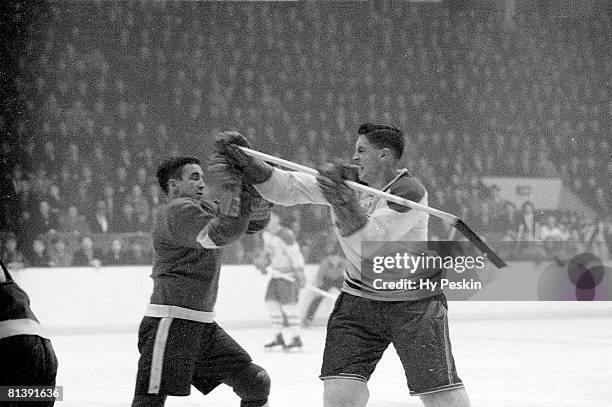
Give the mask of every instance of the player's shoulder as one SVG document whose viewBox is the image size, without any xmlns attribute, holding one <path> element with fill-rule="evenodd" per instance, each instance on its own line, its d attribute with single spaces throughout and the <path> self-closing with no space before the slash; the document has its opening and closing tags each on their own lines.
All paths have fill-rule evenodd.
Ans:
<svg viewBox="0 0 612 407">
<path fill-rule="evenodd" d="M 296 241 L 295 236 L 292 230 L 288 229 L 289 228 L 282 227 L 276 234 L 282 241 L 288 245 L 292 245 Z"/>
<path fill-rule="evenodd" d="M 202 202 L 188 197 L 178 197 L 171 200 L 168 204 L 168 209 L 169 213 L 174 214 L 179 214 L 183 212 L 204 211 L 213 214 L 216 212 L 218 205 L 213 201 L 206 201 Z"/>
<path fill-rule="evenodd" d="M 171 210 L 175 210 L 187 207 L 190 207 L 198 205 L 197 201 L 192 198 L 186 197 L 177 197 L 173 199 L 171 199 L 168 203 L 168 209 Z"/>
<path fill-rule="evenodd" d="M 406 170 L 403 175 L 390 185 L 387 191 L 392 194 L 415 202 L 420 202 L 426 194 L 426 190 L 423 184 L 419 180 L 415 178 Z M 400 212 L 406 212 L 409 208 L 401 205 L 389 202 L 388 205 L 393 209 Z"/>
<path fill-rule="evenodd" d="M 419 180 L 415 178 L 406 171 L 402 176 L 397 179 L 389 188 L 389 192 L 395 195 L 418 202 L 425 196 L 426 190 L 423 184 Z"/>
</svg>

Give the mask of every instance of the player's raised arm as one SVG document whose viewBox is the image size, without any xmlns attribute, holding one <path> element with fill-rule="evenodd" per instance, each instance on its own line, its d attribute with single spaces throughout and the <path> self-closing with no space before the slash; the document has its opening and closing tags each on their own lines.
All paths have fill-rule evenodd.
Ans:
<svg viewBox="0 0 612 407">
<path fill-rule="evenodd" d="M 298 172 L 286 171 L 273 167 L 261 160 L 247 155 L 236 146 L 243 146 L 248 147 L 248 141 L 241 134 L 234 132 L 223 132 L 217 137 L 216 142 L 219 152 L 228 159 L 234 169 L 242 174 L 246 182 L 250 184 L 267 200 L 275 204 L 286 206 L 301 204 L 321 204 L 330 205 L 322 195 L 317 184 L 317 180 L 314 176 Z"/>
<path fill-rule="evenodd" d="M 240 194 L 238 212 L 232 216 L 220 213 L 218 206 L 212 202 L 202 201 L 205 185 L 203 179 L 203 172 L 197 159 L 189 157 L 176 157 L 166 161 L 160 168 L 158 174 L 161 188 L 168 198 L 168 208 L 160 212 L 162 223 L 167 226 L 160 231 L 176 243 L 189 247 L 217 248 L 235 241 L 246 231 L 251 210 L 252 195 L 243 189 Z M 226 183 L 241 183 L 239 179 L 232 179 L 228 176 L 219 182 Z"/>
<path fill-rule="evenodd" d="M 225 216 L 219 213 L 218 206 L 211 203 L 200 203 L 188 198 L 177 198 L 170 204 L 168 212 L 168 223 L 169 231 L 175 240 L 189 247 L 198 246 L 211 249 L 221 247 L 234 242 L 246 231 L 249 220 L 252 196 L 244 191 L 241 195 L 241 203 L 239 216 L 235 217 Z"/>
</svg>

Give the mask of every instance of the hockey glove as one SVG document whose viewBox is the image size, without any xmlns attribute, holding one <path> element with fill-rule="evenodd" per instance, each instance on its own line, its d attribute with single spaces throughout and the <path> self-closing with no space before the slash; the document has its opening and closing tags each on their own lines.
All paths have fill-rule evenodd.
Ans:
<svg viewBox="0 0 612 407">
<path fill-rule="evenodd" d="M 235 190 L 242 185 L 242 174 L 233 167 L 228 158 L 216 152 L 207 163 L 207 171 L 210 176 L 210 183 L 223 189 L 231 190 Z"/>
<path fill-rule="evenodd" d="M 228 158 L 228 162 L 237 170 L 243 174 L 245 181 L 252 184 L 257 184 L 266 181 L 271 175 L 273 170 L 271 166 L 263 161 L 249 156 L 236 146 L 250 147 L 248 140 L 243 136 L 236 132 L 222 132 L 216 137 L 215 142 L 219 153 Z"/>
<path fill-rule="evenodd" d="M 367 222 L 367 217 L 360 205 L 355 191 L 345 184 L 342 178 L 342 165 L 341 161 L 336 161 L 335 165 L 329 163 L 318 169 L 319 173 L 317 179 L 321 192 L 324 197 L 331 205 L 337 219 L 336 226 L 340 231 L 341 236 L 345 237 L 351 235 L 365 226 Z"/>
<path fill-rule="evenodd" d="M 247 229 L 246 234 L 253 234 L 259 232 L 264 229 L 270 220 L 270 212 L 273 205 L 267 201 L 262 198 L 258 197 L 254 197 L 252 204 L 252 210 L 250 220 Z"/>
<path fill-rule="evenodd" d="M 344 180 L 346 180 L 361 183 L 363 184 L 363 182 L 359 180 L 358 172 L 359 168 L 359 166 L 351 164 L 342 164 L 341 166 L 340 173 L 340 177 Z"/>
</svg>

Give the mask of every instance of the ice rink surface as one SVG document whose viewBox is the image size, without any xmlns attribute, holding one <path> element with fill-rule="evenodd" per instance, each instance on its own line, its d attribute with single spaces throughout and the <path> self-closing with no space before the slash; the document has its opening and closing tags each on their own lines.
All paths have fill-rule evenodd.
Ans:
<svg viewBox="0 0 612 407">
<path fill-rule="evenodd" d="M 453 350 L 459 373 L 465 384 L 474 407 L 608 407 L 612 405 L 612 314 L 608 310 L 587 315 L 573 315 L 538 316 L 537 310 L 526 316 L 495 318 L 453 318 L 453 307 L 450 303 L 450 325 Z M 105 406 L 129 406 L 134 385 L 138 355 L 136 344 L 137 337 L 136 331 L 129 333 L 91 334 L 56 334 L 51 338 L 60 362 L 57 384 L 64 386 L 64 401 L 55 403 L 60 407 Z M 326 328 L 319 326 L 303 330 L 304 348 L 301 353 L 265 352 L 262 345 L 273 337 L 267 328 L 230 327 L 225 329 L 249 351 L 254 360 L 270 373 L 272 380 L 271 407 L 305 407 L 322 406 L 322 383 L 318 378 Z M 369 381 L 371 395 L 368 407 L 421 406 L 419 399 L 408 395 L 403 371 L 394 350 L 389 348 Z M 221 386 L 205 397 L 194 389 L 189 397 L 169 397 L 166 406 L 199 406 L 238 407 L 238 399 L 228 387 Z M 504 305 L 491 303 L 493 307 Z"/>
</svg>

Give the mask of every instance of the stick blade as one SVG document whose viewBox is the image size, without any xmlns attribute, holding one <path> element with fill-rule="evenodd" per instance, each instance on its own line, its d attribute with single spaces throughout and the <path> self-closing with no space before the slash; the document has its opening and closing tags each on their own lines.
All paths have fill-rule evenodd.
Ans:
<svg viewBox="0 0 612 407">
<path fill-rule="evenodd" d="M 453 226 L 454 226 L 466 237 L 482 252 L 487 255 L 487 258 L 498 268 L 506 267 L 507 265 L 503 259 L 491 248 L 473 231 L 460 219 L 457 219 Z"/>
</svg>

